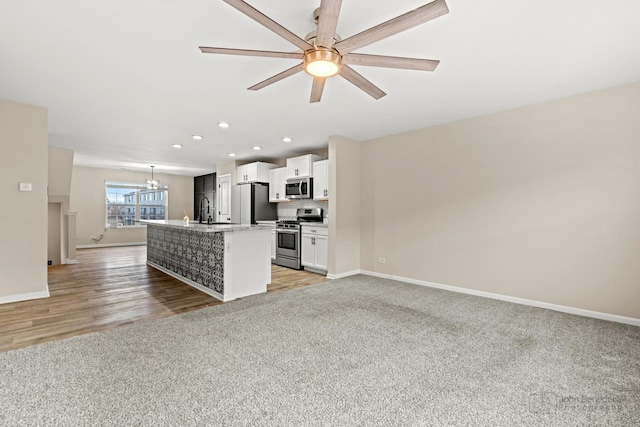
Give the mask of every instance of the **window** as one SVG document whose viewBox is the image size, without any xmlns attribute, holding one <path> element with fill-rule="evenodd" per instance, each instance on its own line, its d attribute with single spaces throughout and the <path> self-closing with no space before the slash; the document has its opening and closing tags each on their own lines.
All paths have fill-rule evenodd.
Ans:
<svg viewBox="0 0 640 427">
<path fill-rule="evenodd" d="M 168 199 L 168 187 L 162 187 L 155 189 L 150 189 L 141 184 L 122 183 L 106 182 L 106 227 L 130 227 L 136 225 L 136 221 L 143 220 L 163 220 L 167 219 Z"/>
</svg>

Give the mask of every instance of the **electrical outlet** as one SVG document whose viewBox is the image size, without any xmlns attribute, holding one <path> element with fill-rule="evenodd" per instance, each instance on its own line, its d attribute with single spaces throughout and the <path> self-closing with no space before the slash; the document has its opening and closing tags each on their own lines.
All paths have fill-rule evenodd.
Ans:
<svg viewBox="0 0 640 427">
<path fill-rule="evenodd" d="M 384 264 L 386 262 L 385 258 L 380 257 L 379 259 L 378 257 L 378 262 Z"/>
</svg>

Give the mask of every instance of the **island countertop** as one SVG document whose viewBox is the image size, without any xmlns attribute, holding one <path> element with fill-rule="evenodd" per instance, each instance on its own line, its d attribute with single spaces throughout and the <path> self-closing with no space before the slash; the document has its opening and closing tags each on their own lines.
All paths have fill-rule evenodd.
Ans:
<svg viewBox="0 0 640 427">
<path fill-rule="evenodd" d="M 210 224 L 194 222 L 190 221 L 188 225 L 184 224 L 183 220 L 140 220 L 139 222 L 142 224 L 156 225 L 202 232 L 232 232 L 239 231 L 262 230 L 272 230 L 271 226 L 244 224 Z"/>
</svg>

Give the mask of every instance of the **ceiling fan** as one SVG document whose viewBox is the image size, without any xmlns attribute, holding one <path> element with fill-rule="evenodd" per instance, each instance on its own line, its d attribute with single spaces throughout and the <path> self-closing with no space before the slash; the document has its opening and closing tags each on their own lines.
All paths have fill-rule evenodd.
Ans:
<svg viewBox="0 0 640 427">
<path fill-rule="evenodd" d="M 301 59 L 301 63 L 248 88 L 250 90 L 258 90 L 304 70 L 313 77 L 310 102 L 320 102 L 327 78 L 338 74 L 377 100 L 387 94 L 354 70 L 348 65 L 358 65 L 417 70 L 432 71 L 439 65 L 439 60 L 386 56 L 352 53 L 353 51 L 380 40 L 409 29 L 448 13 L 448 8 L 445 0 L 436 0 L 343 40 L 335 33 L 342 0 L 321 0 L 321 4 L 315 13 L 317 20 L 317 31 L 311 33 L 304 39 L 299 37 L 242 0 L 222 0 L 298 47 L 302 51 L 286 52 L 210 47 L 200 46 L 201 52 L 206 53 Z"/>
</svg>

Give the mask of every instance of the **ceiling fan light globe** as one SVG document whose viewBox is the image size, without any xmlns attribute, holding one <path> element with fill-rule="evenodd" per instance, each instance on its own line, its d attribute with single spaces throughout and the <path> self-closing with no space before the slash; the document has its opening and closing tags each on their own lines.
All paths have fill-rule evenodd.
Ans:
<svg viewBox="0 0 640 427">
<path fill-rule="evenodd" d="M 304 68 L 307 73 L 315 77 L 330 77 L 339 73 L 342 58 L 339 54 L 331 50 L 325 49 L 318 49 L 305 53 L 304 59 Z"/>
<path fill-rule="evenodd" d="M 338 65 L 334 63 L 327 61 L 315 61 L 308 64 L 305 69 L 307 73 L 313 76 L 318 77 L 330 77 L 335 75 L 338 73 L 339 69 Z"/>
</svg>

